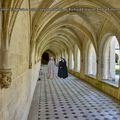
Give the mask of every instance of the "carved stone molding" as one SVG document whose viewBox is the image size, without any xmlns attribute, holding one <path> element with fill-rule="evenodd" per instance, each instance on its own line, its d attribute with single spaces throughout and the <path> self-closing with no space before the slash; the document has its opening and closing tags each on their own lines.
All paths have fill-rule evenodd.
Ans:
<svg viewBox="0 0 120 120">
<path fill-rule="evenodd" d="M 0 84 L 1 88 L 9 88 L 11 84 L 12 78 L 11 79 L 12 75 L 11 69 L 0 69 Z"/>
</svg>

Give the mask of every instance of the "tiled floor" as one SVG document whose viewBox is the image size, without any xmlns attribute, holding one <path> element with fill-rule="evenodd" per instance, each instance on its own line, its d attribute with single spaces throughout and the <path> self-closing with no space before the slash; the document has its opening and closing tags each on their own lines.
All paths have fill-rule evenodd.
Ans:
<svg viewBox="0 0 120 120">
<path fill-rule="evenodd" d="M 67 79 L 61 79 L 56 76 L 54 80 L 48 80 L 47 78 L 46 67 L 43 68 L 43 72 L 44 74 L 40 76 L 42 80 L 38 81 L 36 89 L 34 94 L 32 103 L 29 115 L 28 120 L 120 120 L 120 104 L 119 104 L 114 100 L 113 100 L 109 97 L 98 91 L 93 88 L 85 83 L 70 75 Z"/>
</svg>

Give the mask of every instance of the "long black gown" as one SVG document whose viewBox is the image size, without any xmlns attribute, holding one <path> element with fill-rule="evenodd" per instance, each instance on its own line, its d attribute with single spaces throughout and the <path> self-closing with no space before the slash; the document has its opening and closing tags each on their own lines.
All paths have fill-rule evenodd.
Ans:
<svg viewBox="0 0 120 120">
<path fill-rule="evenodd" d="M 63 71 L 62 73 L 63 69 L 63 65 L 62 61 L 59 61 L 58 68 L 58 77 L 62 78 L 63 76 Z"/>
<path fill-rule="evenodd" d="M 68 76 L 68 72 L 65 59 L 64 59 L 60 61 L 58 67 L 58 77 L 63 78 L 67 78 Z"/>
<path fill-rule="evenodd" d="M 66 62 L 64 58 L 62 62 L 63 66 L 63 71 L 62 69 L 63 74 L 63 78 L 67 78 L 68 76 L 68 72 Z"/>
</svg>

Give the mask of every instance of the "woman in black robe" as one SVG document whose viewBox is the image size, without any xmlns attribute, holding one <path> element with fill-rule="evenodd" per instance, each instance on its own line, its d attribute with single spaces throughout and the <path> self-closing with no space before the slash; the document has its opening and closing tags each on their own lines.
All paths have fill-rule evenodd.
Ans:
<svg viewBox="0 0 120 120">
<path fill-rule="evenodd" d="M 63 64 L 61 59 L 58 64 L 58 77 L 62 78 L 63 76 L 63 71 L 62 73 Z"/>
<path fill-rule="evenodd" d="M 58 77 L 63 78 L 64 78 L 64 79 L 68 77 L 68 72 L 66 62 L 67 61 L 63 58 L 62 57 L 60 63 L 59 61 L 58 70 Z"/>
<path fill-rule="evenodd" d="M 62 69 L 63 74 L 63 78 L 67 78 L 68 76 L 68 72 L 66 62 L 67 61 L 63 58 L 62 58 L 63 70 Z"/>
</svg>

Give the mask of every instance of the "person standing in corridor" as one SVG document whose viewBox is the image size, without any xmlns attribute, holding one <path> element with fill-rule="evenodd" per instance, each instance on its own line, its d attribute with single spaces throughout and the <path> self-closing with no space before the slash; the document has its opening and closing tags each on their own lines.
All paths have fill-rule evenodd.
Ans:
<svg viewBox="0 0 120 120">
<path fill-rule="evenodd" d="M 58 70 L 58 77 L 63 78 L 64 79 L 68 77 L 68 72 L 67 68 L 66 61 L 65 59 L 61 57 L 61 60 L 59 61 Z"/>
<path fill-rule="evenodd" d="M 67 68 L 66 61 L 63 57 L 62 59 L 63 69 L 63 79 L 64 79 L 68 77 L 68 72 Z"/>
<path fill-rule="evenodd" d="M 50 57 L 50 59 L 48 63 L 48 79 L 53 79 L 54 77 L 54 70 L 55 66 L 54 59 L 53 57 Z"/>
</svg>

